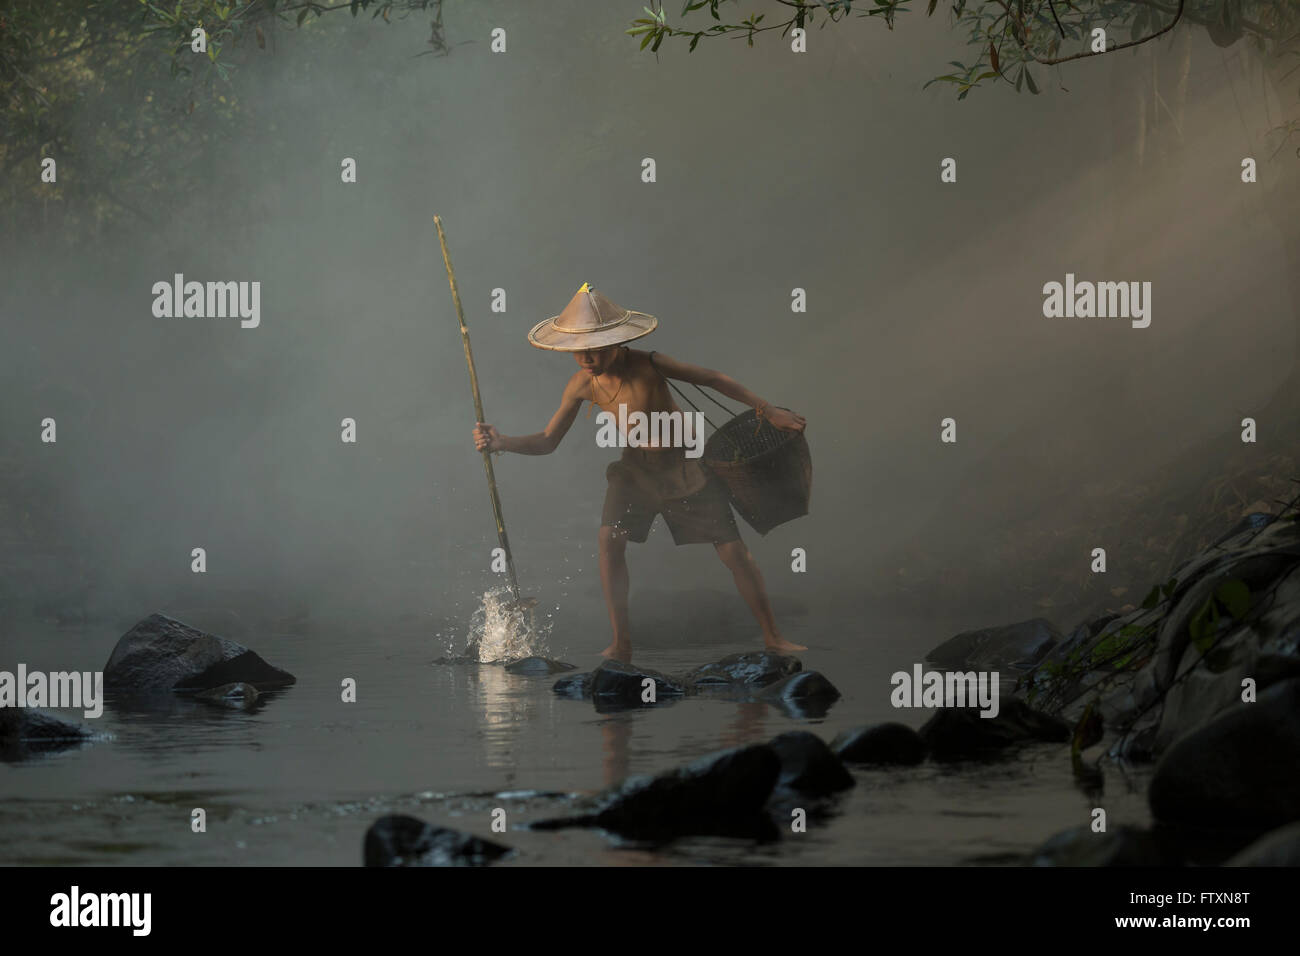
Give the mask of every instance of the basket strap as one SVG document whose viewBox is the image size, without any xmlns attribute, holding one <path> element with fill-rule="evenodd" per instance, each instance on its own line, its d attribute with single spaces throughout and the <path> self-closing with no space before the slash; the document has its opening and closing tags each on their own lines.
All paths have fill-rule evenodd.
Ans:
<svg viewBox="0 0 1300 956">
<path fill-rule="evenodd" d="M 735 442 L 703 413 L 701 409 L 668 377 L 660 371 L 654 361 L 655 352 L 651 351 L 648 356 L 652 365 L 658 373 L 673 390 L 697 412 L 699 412 L 704 419 L 714 430 L 715 434 L 720 435 L 734 453 L 740 448 Z M 741 413 L 732 410 L 712 396 L 709 391 L 695 383 L 691 383 L 701 394 L 708 398 L 734 418 Z M 759 425 L 763 424 L 760 419 Z"/>
<path fill-rule="evenodd" d="M 686 394 L 658 369 L 653 357 L 655 352 L 649 353 L 650 362 L 656 371 L 675 392 L 689 405 L 703 416 L 706 422 L 717 431 L 719 427 L 712 422 Z"/>
<path fill-rule="evenodd" d="M 727 406 L 712 395 L 710 391 L 699 385 L 691 383 L 694 388 L 720 408 L 730 416 L 734 417 L 742 413 Z M 672 381 L 660 371 L 652 358 L 656 354 L 653 350 L 649 355 L 651 363 L 659 373 L 672 388 L 697 411 L 699 410 Z M 706 418 L 710 425 L 714 424 Z"/>
</svg>

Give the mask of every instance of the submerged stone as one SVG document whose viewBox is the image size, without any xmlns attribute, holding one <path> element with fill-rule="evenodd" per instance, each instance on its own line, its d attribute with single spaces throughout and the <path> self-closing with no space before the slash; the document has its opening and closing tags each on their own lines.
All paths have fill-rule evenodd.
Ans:
<svg viewBox="0 0 1300 956">
<path fill-rule="evenodd" d="M 1036 710 L 1017 698 L 1005 698 L 1001 699 L 998 715 L 991 718 L 982 717 L 980 710 L 972 708 L 951 708 L 939 710 L 918 732 L 936 760 L 955 760 L 986 756 L 1016 745 L 1034 742 L 1064 742 L 1071 738 L 1071 726 L 1058 718 Z"/>
<path fill-rule="evenodd" d="M 1048 839 L 1030 855 L 1029 864 L 1035 866 L 1100 867 L 1137 866 L 1146 867 L 1179 865 L 1180 861 L 1152 833 L 1127 825 L 1121 825 L 1103 833 L 1094 833 L 1089 825 L 1082 825 L 1059 833 Z"/>
<path fill-rule="evenodd" d="M 581 700 L 591 698 L 591 672 L 584 672 L 576 674 L 570 674 L 560 678 L 552 687 L 553 692 L 563 697 Z"/>
<path fill-rule="evenodd" d="M 504 667 L 505 671 L 509 673 L 528 676 L 544 676 L 576 669 L 576 665 L 537 656 L 531 656 L 511 662 Z"/>
<path fill-rule="evenodd" d="M 582 821 L 634 839 L 658 840 L 687 835 L 712 835 L 775 838 L 775 826 L 762 810 L 781 773 L 781 760 L 769 745 L 758 744 L 721 751 L 654 777 L 633 777 L 599 797 L 596 811 Z"/>
<path fill-rule="evenodd" d="M 829 747 L 815 734 L 805 731 L 794 731 L 779 735 L 770 741 L 769 745 L 776 754 L 780 762 L 779 786 L 811 795 L 823 796 L 854 787 L 855 781 Z"/>
<path fill-rule="evenodd" d="M 195 696 L 198 700 L 234 709 L 251 709 L 261 695 L 255 687 L 246 683 L 238 682 L 223 685 L 199 692 Z"/>
<path fill-rule="evenodd" d="M 841 695 L 831 682 L 817 671 L 800 671 L 764 688 L 757 694 L 759 698 L 777 706 L 792 716 L 803 718 L 824 716 L 832 705 Z"/>
<path fill-rule="evenodd" d="M 684 684 L 676 679 L 656 671 L 617 661 L 605 661 L 591 673 L 590 692 L 594 700 L 632 705 L 641 704 L 646 679 L 654 681 L 656 701 L 666 698 L 683 696 L 686 692 Z"/>
<path fill-rule="evenodd" d="M 1224 866 L 1241 867 L 1259 866 L 1280 867 L 1293 867 L 1300 866 L 1300 822 L 1273 830 L 1243 849 L 1226 862 Z"/>
<path fill-rule="evenodd" d="M 685 676 L 686 681 L 699 687 L 741 685 L 766 686 L 800 671 L 803 664 L 795 657 L 764 652 L 750 652 L 731 655 L 698 667 Z"/>
<path fill-rule="evenodd" d="M 900 723 L 889 722 L 883 724 L 846 731 L 836 736 L 831 743 L 830 748 L 843 762 L 861 764 L 908 765 L 919 764 L 925 759 L 928 747 L 917 731 Z"/>
<path fill-rule="evenodd" d="M 447 828 L 437 827 L 407 815 L 389 815 L 376 820 L 365 833 L 363 849 L 364 865 L 368 867 L 419 867 L 486 866 L 512 852 L 512 848 Z"/>
<path fill-rule="evenodd" d="M 81 746 L 92 734 L 79 725 L 68 722 L 36 708 L 0 707 L 0 759 L 18 761 L 37 754 L 53 752 Z"/>
</svg>

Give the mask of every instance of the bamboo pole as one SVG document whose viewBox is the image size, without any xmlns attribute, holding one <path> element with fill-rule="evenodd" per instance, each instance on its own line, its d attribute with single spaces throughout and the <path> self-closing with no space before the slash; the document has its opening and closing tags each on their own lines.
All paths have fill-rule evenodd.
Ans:
<svg viewBox="0 0 1300 956">
<path fill-rule="evenodd" d="M 434 219 L 448 276 L 451 293 L 458 319 L 467 362 L 475 409 L 476 422 L 485 422 L 485 418 L 469 335 L 440 217 L 435 214 Z M 515 604 L 521 604 L 519 588 L 511 550 L 509 544 L 491 458 L 491 452 L 484 447 L 482 455 L 499 542 L 505 554 L 509 588 Z"/>
</svg>

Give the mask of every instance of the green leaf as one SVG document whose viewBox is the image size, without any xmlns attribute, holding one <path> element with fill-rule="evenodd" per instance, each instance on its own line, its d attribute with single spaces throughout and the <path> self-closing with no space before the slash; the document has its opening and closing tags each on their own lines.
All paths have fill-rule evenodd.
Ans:
<svg viewBox="0 0 1300 956">
<path fill-rule="evenodd" d="M 304 7 L 299 13 L 297 19 L 297 25 L 300 27 L 310 12 L 310 8 Z"/>
<path fill-rule="evenodd" d="M 1039 90 L 1033 80 L 1030 72 L 1026 69 L 1025 74 L 1025 78 L 1027 86 L 1031 94 L 1038 95 Z"/>
<path fill-rule="evenodd" d="M 688 52 L 693 51 L 696 47 L 703 33 L 697 33 L 693 37 L 688 48 Z"/>
<path fill-rule="evenodd" d="M 1251 605 L 1250 591 L 1247 585 L 1239 579 L 1230 579 L 1221 583 L 1216 587 L 1215 596 L 1233 618 L 1242 619 L 1248 612 Z"/>
<path fill-rule="evenodd" d="M 644 50 L 654 38 L 654 32 L 647 32 L 640 45 L 639 49 Z"/>
<path fill-rule="evenodd" d="M 1025 69 L 1022 65 L 1016 78 L 1015 88 L 1018 93 L 1021 90 L 1025 73 Z M 1153 587 L 1153 594 L 1155 593 L 1155 589 Z M 1154 607 L 1154 603 L 1149 606 Z M 1143 606 L 1146 607 L 1145 603 Z"/>
</svg>

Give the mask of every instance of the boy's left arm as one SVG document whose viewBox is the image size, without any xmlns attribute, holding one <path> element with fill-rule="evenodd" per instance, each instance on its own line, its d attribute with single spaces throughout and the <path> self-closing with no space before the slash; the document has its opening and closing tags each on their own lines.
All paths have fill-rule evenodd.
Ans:
<svg viewBox="0 0 1300 956">
<path fill-rule="evenodd" d="M 657 351 L 654 355 L 654 364 L 668 377 L 711 388 L 735 400 L 753 407 L 759 415 L 778 428 L 802 432 L 806 426 L 806 419 L 794 412 L 777 407 L 763 399 L 729 376 L 719 371 L 676 360 Z"/>
</svg>

